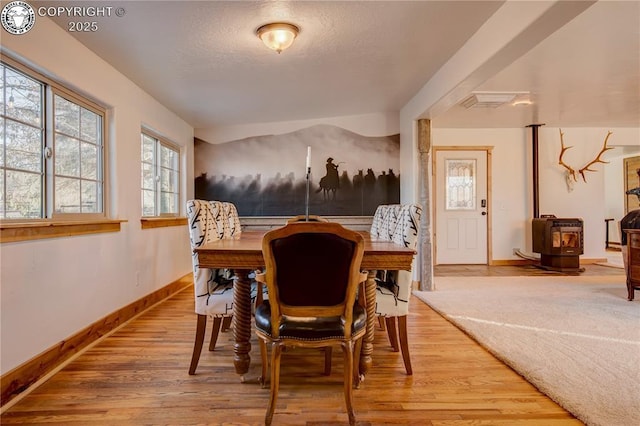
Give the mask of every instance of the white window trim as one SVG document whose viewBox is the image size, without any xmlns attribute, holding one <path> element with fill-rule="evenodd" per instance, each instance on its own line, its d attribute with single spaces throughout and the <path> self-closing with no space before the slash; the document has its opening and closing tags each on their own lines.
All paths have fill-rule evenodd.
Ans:
<svg viewBox="0 0 640 426">
<path fill-rule="evenodd" d="M 178 169 L 177 196 L 178 200 L 177 205 L 177 211 L 174 213 L 163 213 L 151 216 L 146 215 L 142 215 L 142 197 L 140 207 L 142 223 L 151 223 L 155 219 L 168 219 L 172 224 L 171 219 L 181 217 L 183 196 L 182 181 L 183 179 L 182 160 L 184 153 L 182 147 L 172 141 L 166 137 L 147 127 L 143 126 L 141 128 L 141 135 L 143 134 L 157 140 L 158 143 L 175 151 L 178 153 Z M 160 192 L 157 187 L 154 190 L 156 209 L 159 207 L 159 201 Z M 158 167 L 159 158 L 154 158 L 154 166 Z M 150 225 L 146 227 L 161 227 L 157 226 Z M 140 165 L 142 168 L 142 158 L 140 161 Z M 174 223 L 178 224 L 182 224 L 182 221 Z M 142 187 L 140 187 L 141 195 L 142 196 Z"/>
<path fill-rule="evenodd" d="M 3 224 L 11 224 L 16 225 L 38 223 L 48 223 L 52 225 L 67 221 L 80 222 L 109 221 L 109 181 L 108 144 L 109 136 L 107 131 L 108 127 L 107 121 L 109 116 L 107 108 L 91 99 L 74 91 L 41 73 L 1 52 L 0 59 L 4 64 L 21 72 L 45 85 L 45 121 L 44 126 L 45 136 L 44 147 L 49 146 L 53 140 L 54 127 L 53 122 L 53 114 L 46 114 L 47 111 L 52 112 L 53 94 L 56 94 L 94 112 L 102 117 L 102 151 L 101 155 L 102 169 L 102 212 L 94 213 L 54 213 L 55 202 L 53 198 L 54 188 L 51 177 L 54 173 L 52 163 L 44 165 L 45 181 L 43 200 L 43 212 L 45 217 L 39 218 L 32 218 L 0 219 Z"/>
<path fill-rule="evenodd" d="M 102 203 L 102 212 L 94 213 L 55 213 L 55 192 L 52 186 L 50 189 L 53 197 L 52 202 L 46 204 L 51 211 L 46 214 L 54 220 L 80 220 L 84 219 L 89 220 L 93 219 L 102 220 L 107 218 L 107 203 L 106 205 L 107 183 L 106 177 L 108 168 L 107 161 L 108 157 L 106 147 L 106 129 L 107 111 L 104 109 L 98 109 L 89 103 L 83 101 L 82 99 L 67 91 L 52 87 L 51 90 L 52 94 L 61 97 L 78 105 L 102 117 L 101 135 L 102 139 L 100 146 L 101 150 L 98 156 L 103 168 L 99 171 L 101 176 L 98 180 L 102 187 L 100 192 L 102 196 L 101 205 Z M 51 137 L 48 133 L 46 138 L 54 138 L 55 129 L 52 122 L 52 126 L 47 126 L 47 134 L 51 129 Z M 51 168 L 50 173 L 55 174 L 54 168 L 55 158 Z M 53 96 L 50 100 L 53 101 Z"/>
</svg>

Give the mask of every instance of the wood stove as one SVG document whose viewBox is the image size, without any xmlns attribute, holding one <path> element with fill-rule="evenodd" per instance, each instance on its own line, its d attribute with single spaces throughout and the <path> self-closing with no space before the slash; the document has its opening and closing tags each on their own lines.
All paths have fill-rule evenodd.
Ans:
<svg viewBox="0 0 640 426">
<path fill-rule="evenodd" d="M 574 218 L 557 218 L 554 216 L 544 216 L 539 218 L 534 218 L 532 222 L 532 235 L 533 251 L 541 254 L 540 267 L 545 269 L 566 272 L 581 272 L 585 269 L 580 268 L 579 257 L 583 252 L 583 223 L 582 219 Z"/>
</svg>

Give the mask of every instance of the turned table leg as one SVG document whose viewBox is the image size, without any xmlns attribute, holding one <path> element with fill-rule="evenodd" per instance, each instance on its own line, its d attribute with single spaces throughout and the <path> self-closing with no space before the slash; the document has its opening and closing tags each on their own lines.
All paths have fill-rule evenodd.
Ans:
<svg viewBox="0 0 640 426">
<path fill-rule="evenodd" d="M 360 381 L 362 381 L 372 366 L 372 360 L 373 346 L 375 327 L 375 314 L 376 292 L 376 281 L 375 283 L 376 270 L 369 270 L 366 282 L 365 283 L 365 297 L 367 318 L 366 323 L 366 332 L 363 339 L 360 362 L 359 366 L 360 372 Z"/>
<path fill-rule="evenodd" d="M 250 357 L 249 353 L 251 348 L 250 340 L 251 334 L 251 282 L 248 276 L 251 270 L 237 270 L 236 268 L 234 283 L 233 331 L 235 340 L 234 349 L 234 364 L 236 373 L 242 376 L 241 380 L 244 380 L 244 375 L 248 372 L 250 364 Z"/>
</svg>

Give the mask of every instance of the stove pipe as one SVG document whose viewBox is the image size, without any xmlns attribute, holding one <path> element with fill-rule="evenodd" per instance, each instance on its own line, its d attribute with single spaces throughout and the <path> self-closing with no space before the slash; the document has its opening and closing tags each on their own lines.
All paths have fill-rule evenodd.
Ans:
<svg viewBox="0 0 640 426">
<path fill-rule="evenodd" d="M 525 127 L 530 127 L 532 130 L 532 143 L 533 177 L 533 218 L 539 218 L 539 176 L 538 153 L 538 128 L 545 124 L 532 124 Z"/>
</svg>

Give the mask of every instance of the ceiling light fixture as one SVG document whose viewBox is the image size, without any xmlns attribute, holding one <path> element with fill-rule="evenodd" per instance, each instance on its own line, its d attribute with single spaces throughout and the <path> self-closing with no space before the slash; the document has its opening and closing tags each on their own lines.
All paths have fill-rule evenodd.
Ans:
<svg viewBox="0 0 640 426">
<path fill-rule="evenodd" d="M 291 46 L 299 32 L 299 28 L 293 24 L 285 23 L 270 23 L 259 27 L 256 31 L 257 36 L 260 38 L 267 47 L 279 53 Z"/>
<path fill-rule="evenodd" d="M 533 104 L 533 102 L 528 92 L 527 93 L 519 95 L 512 101 L 511 105 L 514 106 L 525 106 Z"/>
</svg>

